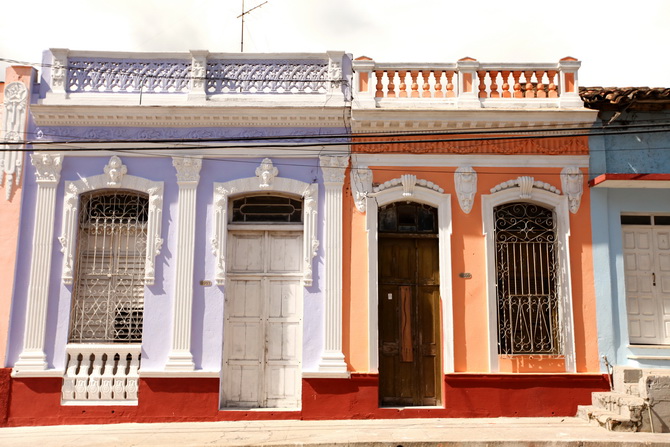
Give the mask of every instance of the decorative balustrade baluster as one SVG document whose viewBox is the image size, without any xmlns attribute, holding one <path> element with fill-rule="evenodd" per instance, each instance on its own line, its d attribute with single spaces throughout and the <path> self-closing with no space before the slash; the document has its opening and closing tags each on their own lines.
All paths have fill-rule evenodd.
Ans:
<svg viewBox="0 0 670 447">
<path fill-rule="evenodd" d="M 416 70 L 412 70 L 411 69 L 410 74 L 412 80 L 411 89 L 411 97 L 414 98 L 419 98 L 418 85 L 417 79 L 418 75 L 418 71 Z"/>
<path fill-rule="evenodd" d="M 454 86 L 453 82 L 453 77 L 455 73 L 454 71 L 446 71 L 447 84 L 446 87 L 447 91 L 446 93 L 446 97 L 455 97 Z"/>
<path fill-rule="evenodd" d="M 395 76 L 395 70 L 390 70 L 386 72 L 388 80 L 387 89 L 387 95 L 385 95 L 389 98 L 394 98 L 396 97 L 394 80 Z"/>
<path fill-rule="evenodd" d="M 82 356 L 78 374 L 77 374 L 75 382 L 75 400 L 86 400 L 87 398 L 88 373 L 91 363 L 91 359 L 92 353 L 84 351 L 81 355 Z"/>
<path fill-rule="evenodd" d="M 90 374 L 87 388 L 88 396 L 88 400 L 100 400 L 100 391 L 101 371 L 103 363 L 103 354 L 96 352 L 94 355 L 93 366 L 92 370 Z"/>
<path fill-rule="evenodd" d="M 478 88 L 479 90 L 478 97 L 481 98 L 487 98 L 488 95 L 486 91 L 486 85 L 485 81 L 486 81 L 487 72 L 483 70 L 481 70 L 476 72 L 479 80 L 479 84 Z"/>
<path fill-rule="evenodd" d="M 430 77 L 431 71 L 429 70 L 424 70 L 420 73 L 422 74 L 423 84 L 423 90 L 422 97 L 427 98 L 433 97 L 432 96 L 430 89 L 431 89 L 430 82 Z"/>
<path fill-rule="evenodd" d="M 490 78 L 491 82 L 490 87 L 490 95 L 488 95 L 492 98 L 498 98 L 500 97 L 500 93 L 498 91 L 497 79 L 498 75 L 498 71 L 491 70 L 490 73 Z"/>
<path fill-rule="evenodd" d="M 398 72 L 399 78 L 399 90 L 400 88 L 399 97 L 402 98 L 407 98 L 408 94 L 406 90 L 407 86 L 406 83 L 406 79 L 407 71 L 403 70 L 399 70 Z"/>
<path fill-rule="evenodd" d="M 104 356 L 103 373 L 100 382 L 100 396 L 101 400 L 111 400 L 113 392 L 113 377 L 114 357 L 114 353 L 105 353 Z"/>
<path fill-rule="evenodd" d="M 73 400 L 75 397 L 75 387 L 76 373 L 79 362 L 77 356 L 69 355 L 68 366 L 65 375 L 62 390 L 62 395 L 64 400 Z"/>
<path fill-rule="evenodd" d="M 521 98 L 523 97 L 523 93 L 521 90 L 521 86 L 520 81 L 521 71 L 513 71 L 512 74 L 514 81 L 514 88 L 513 86 L 514 92 L 513 97 L 516 98 Z"/>
<path fill-rule="evenodd" d="M 126 380 L 128 365 L 127 356 L 123 354 L 122 350 L 118 355 L 118 360 L 116 359 L 116 355 L 114 360 L 116 364 L 116 371 L 114 375 L 113 394 L 114 400 L 124 400 L 126 397 L 125 388 L 126 390 Z"/>
<path fill-rule="evenodd" d="M 128 400 L 137 400 L 138 386 L 139 376 L 138 372 L 140 363 L 139 354 L 131 355 L 133 354 L 127 354 L 131 357 L 130 362 L 129 371 L 127 375 L 126 388 L 126 394 Z"/>
<path fill-rule="evenodd" d="M 536 87 L 536 97 L 539 98 L 545 98 L 548 96 L 547 95 L 545 91 L 545 87 L 543 81 L 545 71 L 541 70 L 537 70 L 536 73 L 537 84 Z"/>
<path fill-rule="evenodd" d="M 442 90 L 442 86 L 441 81 L 444 71 L 440 70 L 434 70 L 433 72 L 435 80 L 434 90 L 434 97 L 437 98 L 443 98 L 444 94 Z"/>
<path fill-rule="evenodd" d="M 549 80 L 548 91 L 548 97 L 551 98 L 557 98 L 558 96 L 557 87 L 554 81 L 555 77 L 556 77 L 557 71 L 551 70 L 547 72 L 548 82 Z"/>
<path fill-rule="evenodd" d="M 375 70 L 374 72 L 377 80 L 375 98 L 382 98 L 384 97 L 383 86 L 382 78 L 383 78 L 384 71 L 380 70 Z"/>
<path fill-rule="evenodd" d="M 510 71 L 505 71 L 504 69 L 501 73 L 502 78 L 503 82 L 502 87 L 503 90 L 502 95 L 503 98 L 511 98 L 512 94 L 511 96 L 509 81 Z"/>
<path fill-rule="evenodd" d="M 533 85 L 532 81 L 532 77 L 534 73 L 533 71 L 525 71 L 524 74 L 526 82 L 525 89 L 525 97 L 528 98 L 534 98 L 535 94 Z"/>
</svg>

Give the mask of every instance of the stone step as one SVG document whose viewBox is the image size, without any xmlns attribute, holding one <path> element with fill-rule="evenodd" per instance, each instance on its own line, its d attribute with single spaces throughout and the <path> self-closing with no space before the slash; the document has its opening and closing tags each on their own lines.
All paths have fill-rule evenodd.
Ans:
<svg viewBox="0 0 670 447">
<path fill-rule="evenodd" d="M 632 420 L 629 418 L 602 408 L 599 408 L 592 405 L 581 405 L 583 406 L 578 406 L 577 417 L 589 421 L 590 424 L 602 427 L 609 431 L 622 432 L 637 432 L 639 425 L 637 421 Z"/>
<path fill-rule="evenodd" d="M 640 397 L 616 392 L 594 392 L 592 395 L 592 404 L 594 407 L 603 409 L 620 415 L 635 421 L 641 420 L 641 412 L 646 408 L 644 399 Z"/>
</svg>

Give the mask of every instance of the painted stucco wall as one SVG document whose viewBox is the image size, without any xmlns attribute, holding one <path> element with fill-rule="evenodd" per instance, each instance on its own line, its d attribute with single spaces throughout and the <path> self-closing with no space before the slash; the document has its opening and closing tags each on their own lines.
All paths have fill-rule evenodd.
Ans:
<svg viewBox="0 0 670 447">
<path fill-rule="evenodd" d="M 670 121 L 670 112 L 623 112 L 611 125 L 613 130 L 607 130 L 604 135 L 593 136 L 589 137 L 590 151 L 590 172 L 592 177 L 607 173 L 644 174 L 649 173 L 655 173 L 666 174 L 670 172 L 670 132 L 664 131 L 657 124 Z M 601 112 L 601 117 L 606 123 L 612 117 L 612 113 Z M 625 134 L 616 133 L 617 126 L 629 133 Z"/>
<path fill-rule="evenodd" d="M 263 158 L 225 159 L 207 159 L 203 161 L 197 194 L 193 308 L 192 325 L 192 351 L 196 368 L 206 371 L 220 371 L 223 339 L 224 286 L 203 287 L 198 284 L 200 280 L 213 279 L 215 262 L 210 243 L 213 233 L 213 183 L 255 176 L 255 171 Z M 145 287 L 145 310 L 142 359 L 142 370 L 162 370 L 170 350 L 172 320 L 176 253 L 178 249 L 176 235 L 178 185 L 171 157 L 135 157 L 119 155 L 128 169 L 128 174 L 164 182 L 164 195 L 162 232 L 165 242 L 156 260 L 156 285 Z M 64 182 L 101 174 L 110 157 L 87 157 L 65 156 L 57 193 L 53 255 L 51 267 L 46 342 L 47 360 L 50 368 L 61 369 L 65 367 L 65 347 L 67 340 L 72 286 L 65 286 L 61 279 L 63 257 L 57 238 L 62 232 L 62 213 L 64 193 Z M 323 343 L 323 243 L 314 261 L 314 284 L 304 290 L 304 332 L 303 367 L 305 371 L 316 370 Z M 11 344 L 8 356 L 8 365 L 14 365 L 21 351 L 25 319 L 25 308 L 33 231 L 34 207 L 26 207 L 23 218 L 27 229 L 21 234 L 20 246 L 27 248 L 19 251 L 14 317 L 11 329 Z M 315 181 L 323 184 L 317 158 L 273 158 L 274 165 L 279 169 L 279 176 L 311 183 Z M 24 191 L 26 203 L 34 203 L 36 192 L 34 168 L 28 164 Z M 325 188 L 319 187 L 319 214 L 323 217 Z M 323 221 L 319 217 L 318 238 L 323 234 Z"/>
<path fill-rule="evenodd" d="M 471 212 L 467 215 L 459 207 L 454 184 L 454 171 L 459 166 L 389 167 L 372 167 L 374 184 L 381 183 L 399 177 L 403 174 L 415 174 L 417 178 L 431 181 L 443 188 L 445 194 L 451 194 L 452 211 L 451 234 L 451 270 L 454 330 L 454 366 L 456 372 L 480 373 L 489 371 L 489 328 L 487 298 L 487 265 L 481 196 L 500 183 L 526 174 L 561 189 L 561 168 L 496 167 L 480 167 L 472 164 L 478 176 L 477 194 Z M 583 169 L 584 175 L 583 193 L 578 213 L 569 215 L 569 253 L 575 350 L 577 372 L 595 372 L 599 370 L 598 359 L 596 316 L 593 283 L 593 262 L 591 249 L 590 196 L 587 183 L 587 170 Z M 349 309 L 348 320 L 345 315 L 345 327 L 351 327 L 349 343 L 345 343 L 353 371 L 369 372 L 368 351 L 369 345 L 359 340 L 368 340 L 368 306 L 367 281 L 361 273 L 367 274 L 368 264 L 365 221 L 364 215 L 353 208 L 353 202 L 350 198 L 345 204 L 345 210 L 350 213 L 351 231 L 346 233 L 344 246 L 351 245 L 349 256 L 345 256 L 345 271 L 361 282 L 352 282 L 345 298 L 345 309 Z M 565 371 L 565 362 L 561 359 L 538 356 L 516 356 L 509 358 L 499 357 L 500 372 L 544 373 Z M 463 272 L 471 273 L 473 278 L 465 279 L 458 275 Z"/>
<path fill-rule="evenodd" d="M 670 356 L 670 347 L 661 345 L 642 347 L 629 344 L 626 305 L 626 296 L 624 276 L 621 213 L 657 213 L 666 214 L 670 213 L 670 202 L 666 189 L 627 189 L 596 187 L 591 189 L 592 201 L 592 219 L 593 231 L 595 286 L 597 302 L 598 332 L 598 339 L 600 355 L 606 355 L 611 364 L 649 367 L 651 368 L 670 367 L 670 360 L 633 359 L 629 356 Z"/>
<path fill-rule="evenodd" d="M 22 185 L 13 185 L 10 198 L 5 197 L 10 179 L 6 178 L 0 188 L 0 216 L 2 216 L 2 225 L 0 225 L 0 276 L 0 367 L 5 366 L 5 360 L 11 310 L 11 306 L 17 251 L 17 246 L 21 223 L 20 216 L 22 193 Z M 32 67 L 16 66 L 6 68 L 5 85 L 14 82 L 22 82 L 28 90 L 28 99 L 30 97 L 36 73 Z M 4 86 L 0 86 L 0 101 L 4 98 Z M 27 127 L 28 121 L 28 116 L 26 112 L 26 121 L 23 126 Z M 23 134 L 22 139 L 27 137 Z"/>
</svg>

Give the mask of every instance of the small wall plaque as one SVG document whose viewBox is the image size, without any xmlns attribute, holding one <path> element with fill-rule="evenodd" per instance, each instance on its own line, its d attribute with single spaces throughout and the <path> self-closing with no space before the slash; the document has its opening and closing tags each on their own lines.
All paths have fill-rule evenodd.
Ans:
<svg viewBox="0 0 670 447">
<path fill-rule="evenodd" d="M 201 280 L 200 283 L 201 286 L 203 286 L 207 287 L 212 286 L 212 281 L 208 280 Z"/>
<path fill-rule="evenodd" d="M 470 273 L 460 273 L 459 276 L 461 278 L 467 279 L 471 279 L 472 278 L 472 274 Z"/>
</svg>

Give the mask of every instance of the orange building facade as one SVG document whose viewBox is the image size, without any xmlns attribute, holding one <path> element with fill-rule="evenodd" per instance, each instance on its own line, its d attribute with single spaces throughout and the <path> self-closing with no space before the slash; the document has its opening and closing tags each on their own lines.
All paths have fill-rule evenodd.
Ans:
<svg viewBox="0 0 670 447">
<path fill-rule="evenodd" d="M 361 57 L 354 64 L 356 97 L 352 110 L 352 145 L 350 181 L 344 204 L 344 353 L 354 379 L 366 380 L 379 414 L 414 416 L 545 416 L 574 414 L 578 404 L 589 402 L 591 391 L 608 389 L 607 378 L 600 373 L 597 344 L 588 180 L 588 138 L 584 133 L 596 116 L 583 108 L 576 89 L 578 61 L 567 58 L 554 65 L 518 67 L 481 63 L 468 58 L 451 65 L 418 67 L 378 63 Z"/>
</svg>

